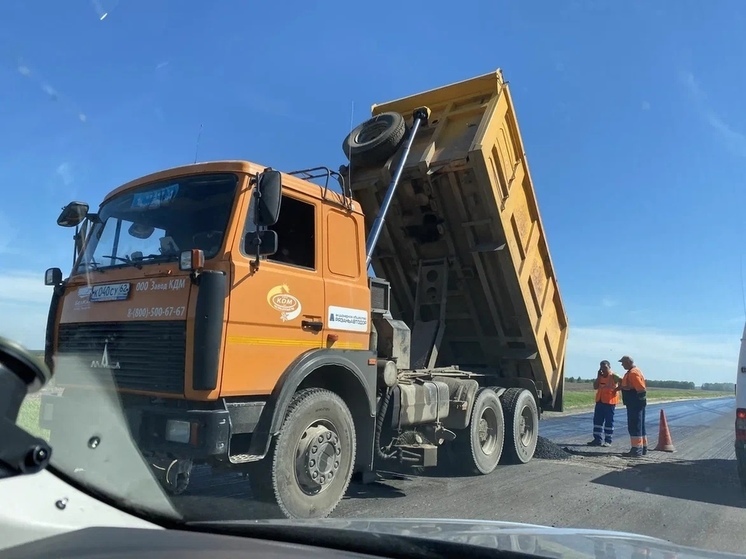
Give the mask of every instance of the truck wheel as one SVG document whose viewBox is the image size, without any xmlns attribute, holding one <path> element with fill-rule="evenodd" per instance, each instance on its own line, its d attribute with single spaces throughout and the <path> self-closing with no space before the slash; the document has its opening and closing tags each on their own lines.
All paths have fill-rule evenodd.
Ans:
<svg viewBox="0 0 746 559">
<path fill-rule="evenodd" d="M 287 518 L 322 518 L 328 516 L 342 499 L 349 485 L 355 461 L 356 444 L 354 423 L 350 411 L 342 399 L 332 391 L 316 388 L 300 390 L 292 399 L 279 434 L 273 446 L 274 450 L 271 460 L 271 484 L 278 505 Z"/>
<path fill-rule="evenodd" d="M 472 462 L 471 466 L 480 474 L 489 474 L 495 469 L 499 462 L 502 454 L 505 434 L 505 426 L 503 410 L 499 399 L 493 390 L 485 388 L 478 391 L 472 410 L 469 428 Z"/>
<path fill-rule="evenodd" d="M 494 391 L 488 388 L 482 388 L 477 393 L 473 406 L 468 427 L 459 432 L 456 439 L 448 450 L 447 459 L 451 466 L 466 473 L 489 474 L 495 469 L 499 462 L 502 453 L 505 434 L 505 425 L 503 411 L 499 399 Z M 471 460 L 467 459 L 469 455 Z"/>
<path fill-rule="evenodd" d="M 502 394 L 501 399 L 507 419 L 506 423 L 505 452 L 507 460 L 512 463 L 528 463 L 534 455 L 538 439 L 538 409 L 533 395 L 528 390 L 517 388 L 509 388 Z"/>
<path fill-rule="evenodd" d="M 179 495 L 186 491 L 190 482 L 193 465 L 191 460 L 175 460 L 169 465 L 166 474 L 167 491 L 173 495 Z"/>
<path fill-rule="evenodd" d="M 151 467 L 166 491 L 171 495 L 179 495 L 185 492 L 188 487 L 190 482 L 193 465 L 192 461 L 187 459 L 155 459 L 151 461 Z"/>
<path fill-rule="evenodd" d="M 400 114 L 393 112 L 387 112 L 374 117 L 364 122 L 352 130 L 345 139 L 342 147 L 345 154 L 352 164 L 357 164 L 365 166 L 371 166 L 384 162 L 396 152 L 405 136 L 406 128 L 405 120 Z"/>
<path fill-rule="evenodd" d="M 746 493 L 746 456 L 744 456 L 745 453 L 739 449 L 736 449 L 736 456 L 737 470 L 738 476 L 742 490 Z"/>
</svg>

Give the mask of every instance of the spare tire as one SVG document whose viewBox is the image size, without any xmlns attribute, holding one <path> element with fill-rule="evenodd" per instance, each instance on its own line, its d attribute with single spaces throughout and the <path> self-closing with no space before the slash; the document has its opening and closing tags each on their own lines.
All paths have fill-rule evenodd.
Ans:
<svg viewBox="0 0 746 559">
<path fill-rule="evenodd" d="M 406 124 L 404 118 L 397 112 L 387 112 L 376 116 L 364 122 L 352 130 L 344 140 L 342 147 L 345 154 L 352 165 L 370 166 L 382 163 L 389 159 L 397 150 L 403 141 L 406 131 Z"/>
</svg>

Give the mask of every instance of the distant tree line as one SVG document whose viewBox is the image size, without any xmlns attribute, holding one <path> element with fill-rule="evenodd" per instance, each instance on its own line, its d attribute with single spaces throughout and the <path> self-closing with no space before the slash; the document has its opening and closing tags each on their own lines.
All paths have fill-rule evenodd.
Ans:
<svg viewBox="0 0 746 559">
<path fill-rule="evenodd" d="M 648 387 L 655 388 L 666 388 L 679 389 L 692 390 L 696 388 L 695 383 L 690 381 L 684 381 L 666 380 L 662 381 L 652 380 L 647 380 L 646 383 Z"/>
<path fill-rule="evenodd" d="M 704 390 L 715 391 L 721 391 L 728 392 L 734 390 L 734 383 L 703 383 L 701 387 L 703 391 Z"/>
<path fill-rule="evenodd" d="M 650 380 L 649 378 L 646 382 L 648 387 L 653 388 L 662 388 L 679 389 L 692 390 L 696 388 L 694 382 L 688 381 L 664 380 Z M 706 383 L 702 389 L 719 391 L 726 390 L 732 390 L 732 384 L 724 383 Z M 594 379 L 583 379 L 580 377 L 567 377 L 565 382 L 574 383 L 592 383 Z M 705 386 L 712 386 L 715 388 L 705 388 Z M 727 386 L 727 388 L 721 388 L 721 386 Z"/>
</svg>

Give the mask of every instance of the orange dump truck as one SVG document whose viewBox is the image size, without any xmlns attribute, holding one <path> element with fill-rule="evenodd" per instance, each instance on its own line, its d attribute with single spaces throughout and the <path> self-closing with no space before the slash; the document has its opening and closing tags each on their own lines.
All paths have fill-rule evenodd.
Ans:
<svg viewBox="0 0 746 559">
<path fill-rule="evenodd" d="M 337 172 L 322 168 L 283 173 L 244 160 L 201 163 L 163 171 L 137 179 L 109 193 L 94 214 L 85 203 L 73 202 L 64 209 L 57 223 L 75 229 L 75 265 L 66 280 L 58 267 L 47 271 L 45 281 L 54 288 L 47 330 L 47 359 L 66 388 L 62 396 L 45 396 L 40 414 L 54 445 L 56 419 L 75 412 L 74 395 L 82 379 L 110 378 L 122 404 L 133 440 L 173 494 L 185 490 L 194 464 L 247 471 L 255 498 L 274 502 L 290 518 L 327 516 L 341 500 L 354 474 L 368 481 L 379 467 L 442 467 L 489 475 L 501 459 L 525 464 L 533 457 L 542 410 L 562 410 L 567 322 L 545 237 L 508 86 L 497 72 L 373 107 L 373 117 L 352 131 L 342 145 L 350 163 Z M 71 357 L 77 365 L 62 374 L 62 363 Z"/>
</svg>

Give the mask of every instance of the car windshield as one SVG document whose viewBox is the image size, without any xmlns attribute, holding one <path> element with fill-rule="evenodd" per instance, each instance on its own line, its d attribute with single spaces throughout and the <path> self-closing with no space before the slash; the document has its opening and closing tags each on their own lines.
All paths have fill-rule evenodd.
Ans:
<svg viewBox="0 0 746 559">
<path fill-rule="evenodd" d="M 415 30 L 401 0 L 375 2 L 39 1 L 6 0 L 0 24 L 0 162 L 3 180 L 0 227 L 0 334 L 43 356 L 54 374 L 49 384 L 27 398 L 15 423 L 50 443 L 52 473 L 122 510 L 152 520 L 149 510 L 182 520 L 168 525 L 335 519 L 499 521 L 637 533 L 707 550 L 746 553 L 746 240 L 740 208 L 746 207 L 746 112 L 743 99 L 746 1 L 567 0 L 421 3 Z M 5 534 L 35 531 L 16 529 L 19 504 L 36 502 L 0 483 L 0 557 Z M 44 498 L 71 499 L 61 514 L 53 502 L 28 507 L 32 528 L 46 509 L 60 526 L 82 506 L 68 491 L 47 491 Z M 630 554 L 591 547 L 582 556 L 627 559 Z M 2 407 L 7 398 L 0 375 L 0 463 L 4 448 Z M 543 553 L 579 557 L 550 546 Z M 41 493 L 40 477 L 26 478 Z M 643 552 L 644 559 L 673 559 Z"/>
<path fill-rule="evenodd" d="M 86 249 L 76 269 L 79 274 L 90 268 L 98 269 L 115 266 L 126 266 L 143 262 L 175 259 L 181 251 L 197 248 L 203 250 L 206 260 L 215 257 L 221 248 L 236 190 L 238 179 L 235 174 L 222 174 L 197 175 L 149 184 L 116 196 L 103 204 L 94 222 Z"/>
</svg>

